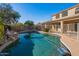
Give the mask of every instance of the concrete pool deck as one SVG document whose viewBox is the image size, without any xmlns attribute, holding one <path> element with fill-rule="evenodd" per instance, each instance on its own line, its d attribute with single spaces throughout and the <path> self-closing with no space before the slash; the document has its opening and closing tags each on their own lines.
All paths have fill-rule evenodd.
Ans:
<svg viewBox="0 0 79 59">
<path fill-rule="evenodd" d="M 63 34 L 62 36 L 61 34 L 61 40 L 64 44 L 70 51 L 72 56 L 79 56 L 79 40 L 70 38 L 70 37 Z"/>
<path fill-rule="evenodd" d="M 72 38 L 64 34 L 55 33 L 51 33 L 40 31 L 42 33 L 47 33 L 52 35 L 56 34 L 54 35 L 59 35 L 60 37 L 61 42 L 70 50 L 72 56 L 79 56 L 79 40 Z"/>
</svg>

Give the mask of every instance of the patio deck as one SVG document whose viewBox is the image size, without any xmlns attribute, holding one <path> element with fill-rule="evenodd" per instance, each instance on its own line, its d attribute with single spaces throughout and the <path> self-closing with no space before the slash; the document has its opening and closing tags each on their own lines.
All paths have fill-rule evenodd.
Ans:
<svg viewBox="0 0 79 59">
<path fill-rule="evenodd" d="M 72 38 L 71 37 L 64 34 L 62 35 L 61 36 L 61 40 L 63 44 L 64 42 L 64 44 L 70 51 L 72 56 L 79 56 L 79 40 Z M 72 35 L 72 37 L 73 37 L 73 36 Z"/>
</svg>

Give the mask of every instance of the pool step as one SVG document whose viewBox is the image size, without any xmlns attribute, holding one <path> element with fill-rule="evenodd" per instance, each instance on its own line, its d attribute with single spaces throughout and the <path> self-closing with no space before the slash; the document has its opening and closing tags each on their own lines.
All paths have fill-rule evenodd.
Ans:
<svg viewBox="0 0 79 59">
<path fill-rule="evenodd" d="M 66 49 L 61 47 L 57 49 L 60 53 L 61 55 L 66 56 L 71 56 L 70 52 Z"/>
</svg>

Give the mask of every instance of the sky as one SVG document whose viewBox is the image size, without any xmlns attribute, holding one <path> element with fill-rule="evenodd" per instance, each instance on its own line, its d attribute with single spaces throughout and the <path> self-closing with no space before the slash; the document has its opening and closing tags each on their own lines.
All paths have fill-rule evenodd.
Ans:
<svg viewBox="0 0 79 59">
<path fill-rule="evenodd" d="M 23 23 L 28 20 L 30 20 L 34 22 L 35 24 L 47 21 L 50 21 L 53 14 L 55 14 L 61 11 L 73 6 L 77 4 L 74 3 L 14 3 L 10 5 L 14 8 L 13 9 L 20 13 L 21 16 L 20 19 L 17 20 L 22 23 Z"/>
</svg>

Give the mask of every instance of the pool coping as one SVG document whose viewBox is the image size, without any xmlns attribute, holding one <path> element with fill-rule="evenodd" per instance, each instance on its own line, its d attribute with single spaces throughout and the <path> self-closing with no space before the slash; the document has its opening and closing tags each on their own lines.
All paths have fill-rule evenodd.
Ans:
<svg viewBox="0 0 79 59">
<path fill-rule="evenodd" d="M 61 40 L 63 39 L 60 39 L 63 44 L 67 47 L 70 52 L 71 52 L 71 51 L 68 45 L 63 41 Z"/>
</svg>

